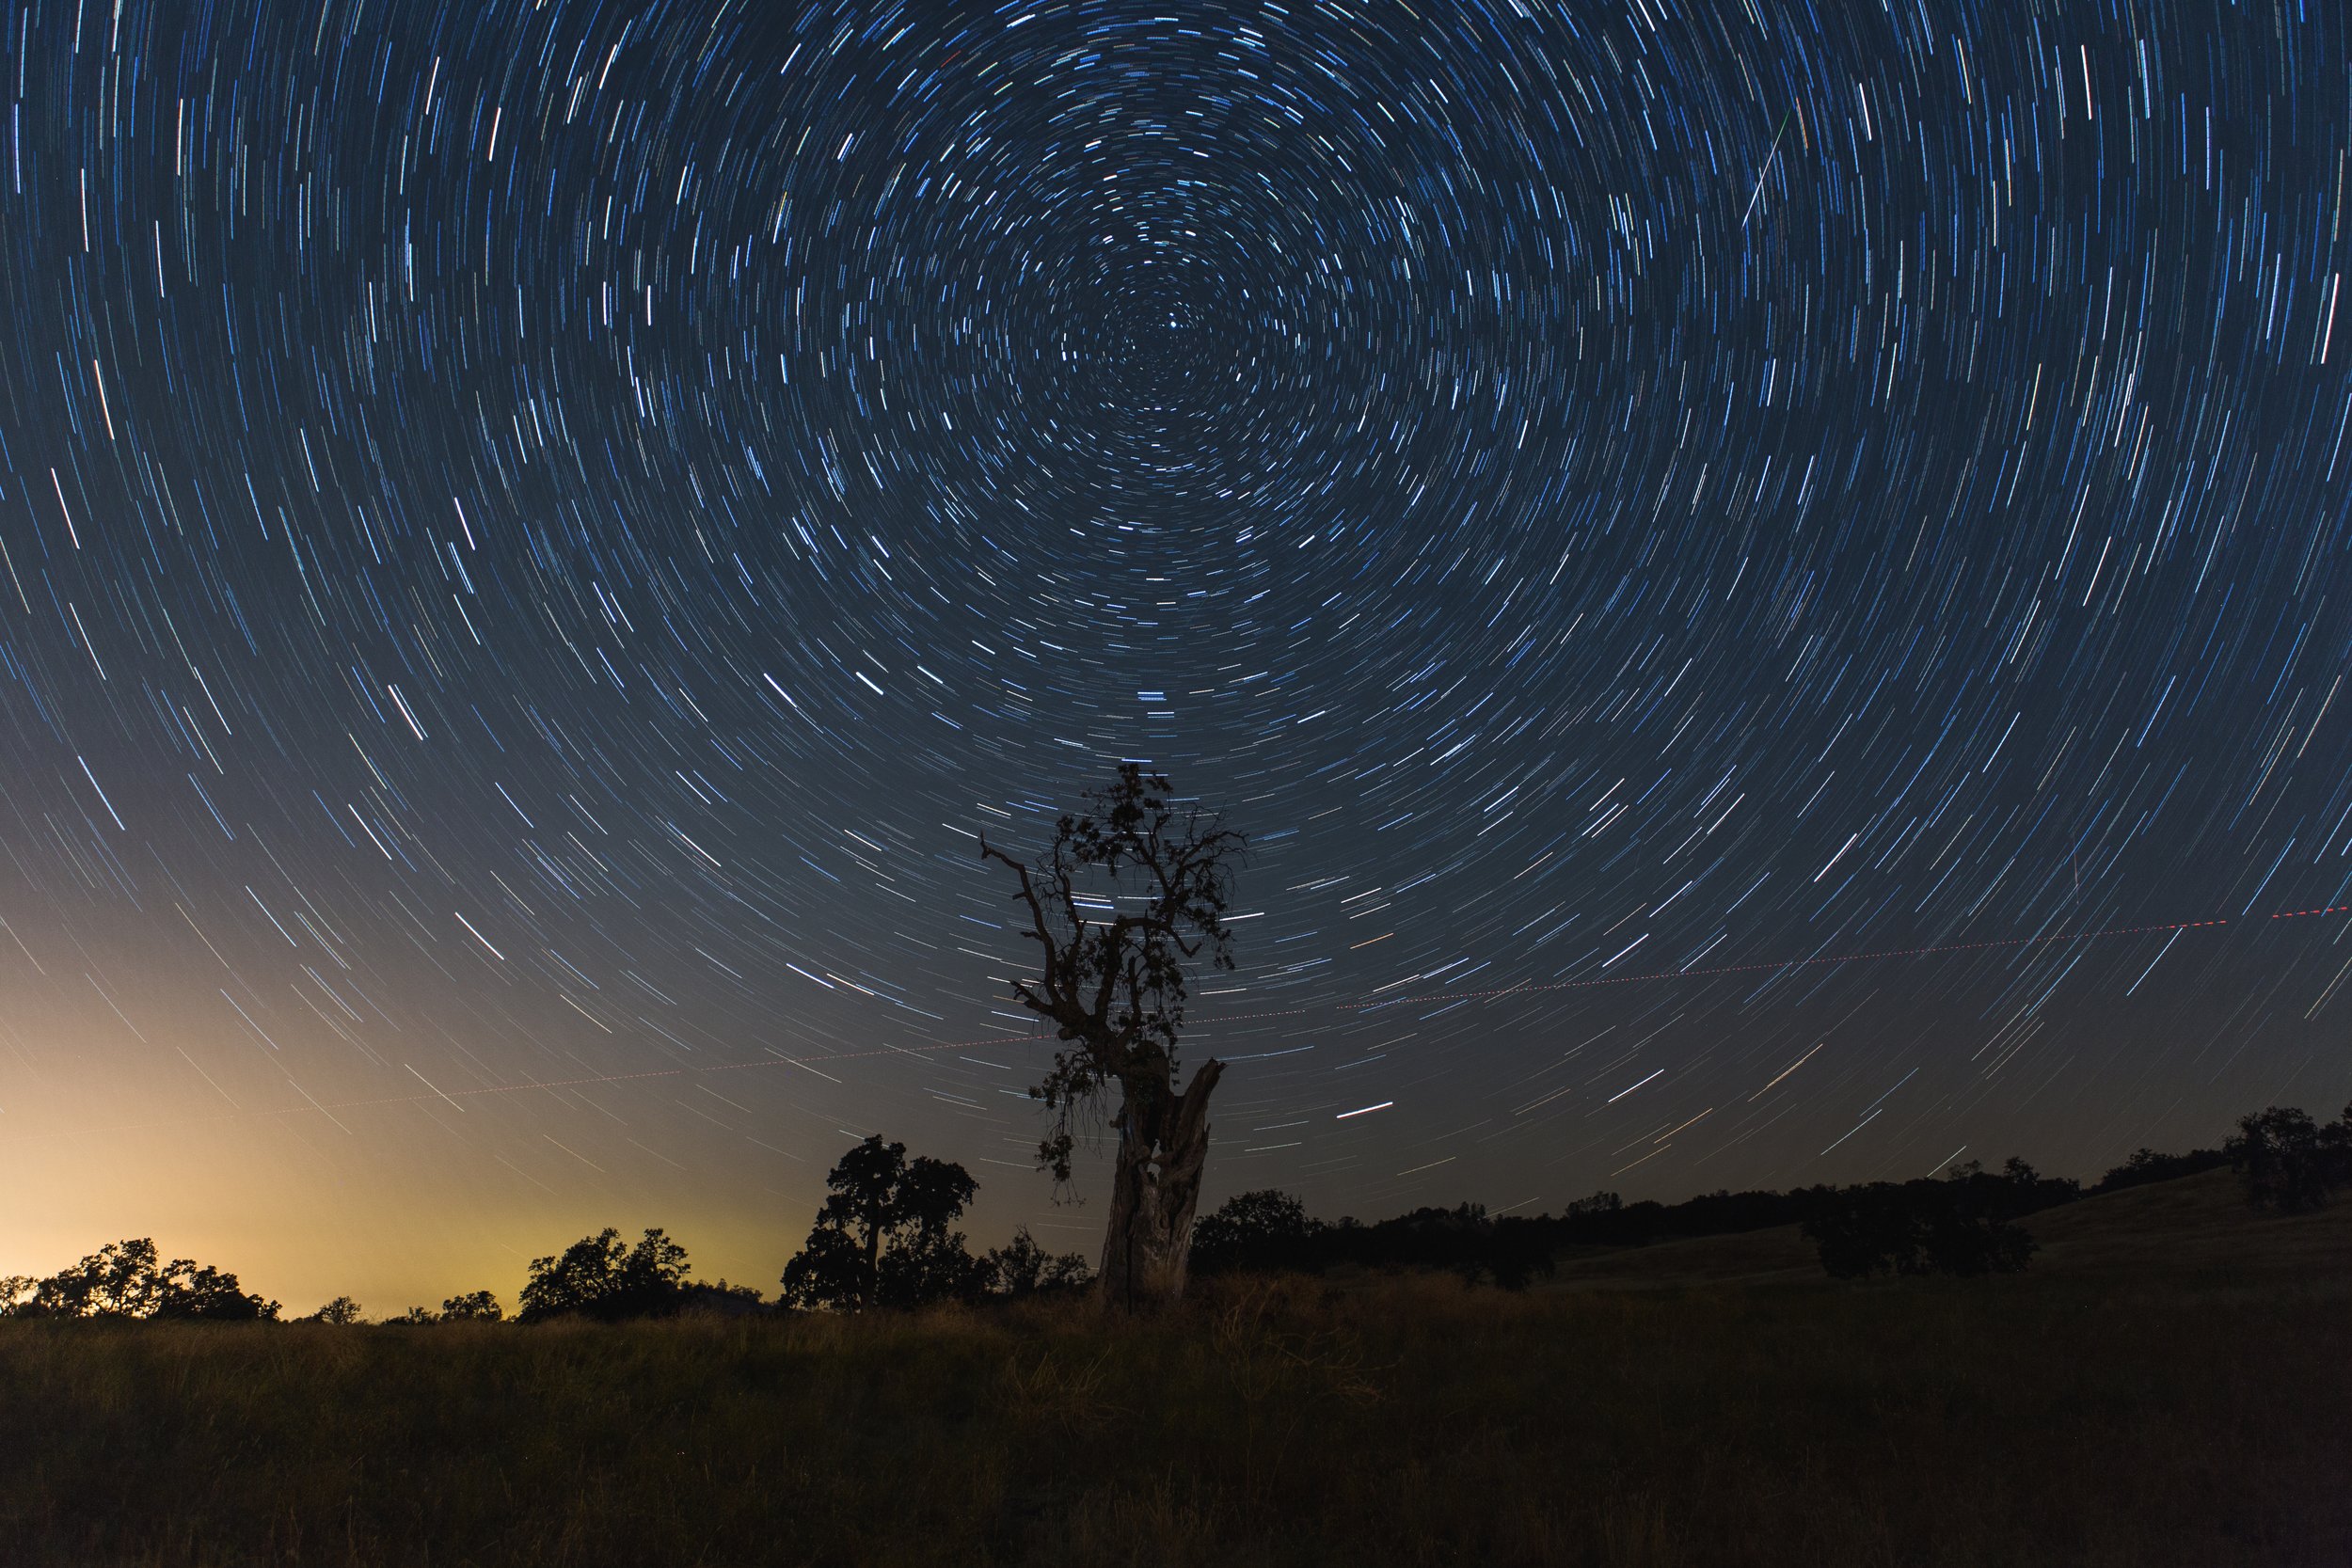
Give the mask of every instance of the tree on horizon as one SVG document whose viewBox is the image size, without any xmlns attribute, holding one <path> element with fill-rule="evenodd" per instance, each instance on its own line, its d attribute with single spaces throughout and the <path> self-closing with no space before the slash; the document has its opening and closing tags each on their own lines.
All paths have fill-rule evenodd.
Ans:
<svg viewBox="0 0 2352 1568">
<path fill-rule="evenodd" d="M 0 1315 L 28 1318 L 84 1318 L 230 1322 L 275 1321 L 281 1305 L 244 1291 L 236 1275 L 182 1258 L 163 1264 L 153 1240 L 137 1237 L 110 1244 L 45 1278 L 13 1277 L 0 1281 Z"/>
<path fill-rule="evenodd" d="M 2249 1204 L 2289 1213 L 2324 1208 L 2337 1188 L 2352 1183 L 2352 1105 L 2347 1105 L 2342 1119 L 2323 1125 L 2299 1107 L 2273 1107 L 2239 1117 L 2237 1133 L 2225 1142 L 2224 1151 L 2233 1168 L 2244 1179 Z"/>
<path fill-rule="evenodd" d="M 962 1233 L 949 1229 L 977 1194 L 977 1182 L 961 1165 L 919 1155 L 909 1162 L 902 1143 L 886 1143 L 875 1133 L 845 1152 L 826 1178 L 830 1195 L 820 1209 L 803 1251 L 789 1261 L 782 1277 L 783 1302 L 787 1307 L 857 1311 L 876 1307 L 911 1307 L 978 1293 L 982 1281 L 982 1265 L 968 1253 Z"/>
<path fill-rule="evenodd" d="M 574 1243 L 562 1254 L 534 1259 L 520 1295 L 518 1323 L 531 1323 L 573 1314 L 606 1322 L 672 1315 L 681 1303 L 684 1277 L 691 1270 L 685 1249 L 658 1227 L 648 1228 L 633 1247 L 625 1246 L 616 1229 L 610 1227 Z"/>
<path fill-rule="evenodd" d="M 1053 843 L 1027 864 L 981 839 L 981 856 L 1010 868 L 1031 924 L 1024 934 L 1041 946 L 1038 974 L 1012 982 L 1013 997 L 1043 1021 L 1059 1043 L 1051 1070 L 1030 1092 L 1054 1114 L 1038 1159 L 1060 1188 L 1069 1184 L 1079 1120 L 1116 1085 L 1118 1145 L 1099 1275 L 1104 1302 L 1132 1308 L 1164 1306 L 1180 1298 L 1184 1288 L 1192 1227 L 1208 1147 L 1207 1105 L 1223 1069 L 1214 1057 L 1200 1064 L 1179 1090 L 1177 1046 L 1184 1017 L 1188 965 L 1204 958 L 1219 970 L 1233 968 L 1227 923 L 1233 863 L 1247 853 L 1247 838 L 1196 809 L 1178 814 L 1167 777 L 1124 762 L 1108 787 L 1088 793 L 1086 812 L 1059 816 Z"/>
</svg>

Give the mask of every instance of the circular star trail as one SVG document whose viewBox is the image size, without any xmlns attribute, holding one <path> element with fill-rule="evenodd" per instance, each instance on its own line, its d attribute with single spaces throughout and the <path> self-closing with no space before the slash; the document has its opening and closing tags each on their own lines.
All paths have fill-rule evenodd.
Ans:
<svg viewBox="0 0 2352 1568">
<path fill-rule="evenodd" d="M 1026 956 L 974 835 L 1027 847 L 1121 758 L 1148 759 L 1252 836 L 1235 974 L 1205 981 L 1189 1049 L 1228 1058 L 1211 1189 L 1285 1185 L 1332 1212 L 1917 1173 L 1964 1150 L 2083 1171 L 2273 1100 L 2340 1101 L 2342 942 L 2352 892 L 2352 645 L 2344 36 L 2335 11 L 2291 3 L 1833 7 L 1302 0 L 1221 5 L 37 4 L 0 38 L 0 1132 L 27 1267 L 126 1225 L 281 1247 L 290 1277 L 456 1276 L 544 1250 L 573 1221 L 663 1223 L 752 1278 L 778 1264 L 843 1137 L 877 1129 L 982 1173 L 990 1225 L 1091 1226 L 1027 1176 L 1039 1050 L 1006 985 Z"/>
</svg>

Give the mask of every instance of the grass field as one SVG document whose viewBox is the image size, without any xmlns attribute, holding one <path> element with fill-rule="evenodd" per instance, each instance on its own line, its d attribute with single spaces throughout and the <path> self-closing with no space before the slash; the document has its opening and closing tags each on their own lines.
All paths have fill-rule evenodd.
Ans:
<svg viewBox="0 0 2352 1568">
<path fill-rule="evenodd" d="M 2219 1173 L 2090 1200 L 2030 1222 L 2045 1249 L 2032 1275 L 1986 1281 L 1824 1282 L 1791 1232 L 1761 1232 L 1569 1261 L 1553 1283 L 1516 1297 L 1429 1278 L 1215 1282 L 1169 1320 L 1108 1323 L 1078 1307 L 863 1320 L 731 1320 L 611 1328 L 0 1325 L 0 1561 L 9 1564 L 411 1563 L 739 1563 L 2344 1564 L 2352 1549 L 2352 1206 L 2283 1221 L 2248 1214 Z"/>
</svg>

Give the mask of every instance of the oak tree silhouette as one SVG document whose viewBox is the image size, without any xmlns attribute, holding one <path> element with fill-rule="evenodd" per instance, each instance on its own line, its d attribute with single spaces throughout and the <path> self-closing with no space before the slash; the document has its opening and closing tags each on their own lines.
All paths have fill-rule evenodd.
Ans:
<svg viewBox="0 0 2352 1568">
<path fill-rule="evenodd" d="M 2255 1207 L 2295 1212 L 2324 1207 L 2334 1190 L 2352 1181 L 2352 1106 L 2347 1106 L 2343 1119 L 2323 1127 L 2300 1108 L 2273 1106 L 2240 1118 L 2238 1133 L 2224 1144 L 2232 1167 L 2244 1178 L 2249 1200 Z"/>
<path fill-rule="evenodd" d="M 163 1292 L 152 1315 L 156 1319 L 182 1321 L 245 1322 L 273 1321 L 279 1315 L 279 1304 L 245 1291 L 236 1275 L 184 1259 L 175 1259 L 163 1270 Z"/>
<path fill-rule="evenodd" d="M 1133 1307 L 1172 1303 L 1184 1292 L 1194 1213 L 1208 1147 L 1207 1105 L 1223 1068 L 1212 1057 L 1178 1090 L 1176 1045 L 1184 1019 L 1188 965 L 1202 958 L 1222 970 L 1233 967 L 1227 917 L 1233 867 L 1247 850 L 1246 837 L 1194 809 L 1178 812 L 1168 779 L 1127 762 L 1107 788 L 1089 793 L 1087 812 L 1060 816 L 1052 845 L 1027 864 L 981 840 L 981 855 L 1011 869 L 1041 956 L 1036 978 L 1013 981 L 1013 997 L 1041 1019 L 1060 1043 L 1048 1076 L 1030 1092 L 1053 1112 L 1052 1131 L 1040 1146 L 1040 1161 L 1060 1185 L 1068 1184 L 1079 1119 L 1115 1085 L 1119 1140 L 1100 1272 L 1105 1301 Z"/>
<path fill-rule="evenodd" d="M 1298 1266 L 1307 1243 L 1328 1227 L 1308 1214 L 1300 1198 L 1282 1191 L 1268 1189 L 1240 1193 L 1197 1223 L 1193 1230 L 1191 1267 L 1203 1274 L 1246 1270 L 1268 1271 Z"/>
<path fill-rule="evenodd" d="M 908 1162 L 903 1143 L 884 1143 L 877 1133 L 845 1152 L 826 1178 L 830 1196 L 820 1210 L 803 1251 L 789 1261 L 782 1278 L 782 1299 L 788 1307 L 859 1310 L 877 1306 L 905 1307 L 977 1294 L 983 1285 L 982 1266 L 966 1251 L 963 1234 L 948 1229 L 977 1194 L 977 1183 L 960 1164 L 919 1156 Z"/>
<path fill-rule="evenodd" d="M 571 1313 L 608 1323 L 675 1314 L 681 1301 L 684 1276 L 691 1270 L 684 1248 L 667 1237 L 660 1227 L 648 1228 L 634 1247 L 625 1247 L 616 1230 L 608 1227 L 594 1236 L 582 1239 L 559 1255 L 534 1259 L 521 1295 L 518 1321 L 527 1324 Z"/>
<path fill-rule="evenodd" d="M 447 1322 L 500 1322 L 503 1316 L 502 1307 L 494 1293 L 486 1290 L 481 1290 L 446 1299 L 442 1306 L 441 1320 Z"/>
<path fill-rule="evenodd" d="M 9 1317 L 93 1318 L 235 1322 L 273 1321 L 280 1311 L 279 1304 L 244 1291 L 236 1275 L 186 1259 L 162 1263 L 152 1239 L 139 1238 L 110 1243 L 45 1279 L 11 1279 L 0 1300 Z"/>
</svg>

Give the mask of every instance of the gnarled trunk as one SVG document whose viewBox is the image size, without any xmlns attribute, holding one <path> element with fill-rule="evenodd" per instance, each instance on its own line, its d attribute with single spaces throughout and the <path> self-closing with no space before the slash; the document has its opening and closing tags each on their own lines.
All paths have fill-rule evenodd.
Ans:
<svg viewBox="0 0 2352 1568">
<path fill-rule="evenodd" d="M 1207 1104 L 1221 1071 L 1220 1062 L 1203 1062 L 1182 1095 L 1159 1098 L 1140 1107 L 1131 1090 L 1120 1115 L 1120 1138 L 1101 1272 L 1103 1299 L 1109 1307 L 1149 1310 L 1179 1300 L 1185 1282 L 1193 1221 L 1208 1145 Z"/>
</svg>

